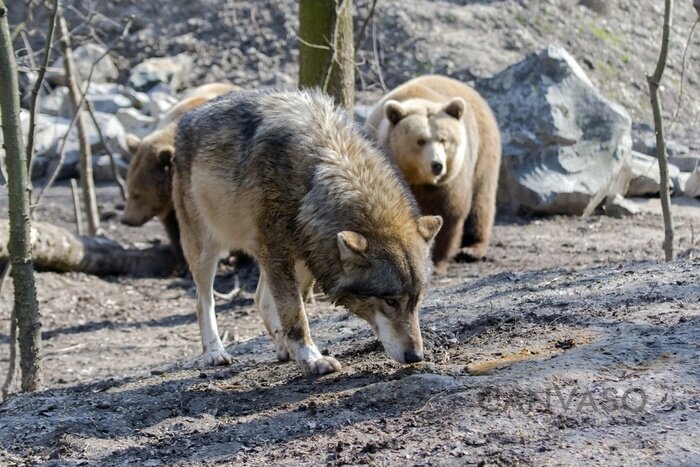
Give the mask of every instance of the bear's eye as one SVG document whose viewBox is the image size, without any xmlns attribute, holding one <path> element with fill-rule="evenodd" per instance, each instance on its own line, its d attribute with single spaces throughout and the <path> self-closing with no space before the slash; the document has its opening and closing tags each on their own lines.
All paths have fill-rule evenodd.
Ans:
<svg viewBox="0 0 700 467">
<path fill-rule="evenodd" d="M 426 140 L 422 138 L 421 138 L 417 140 L 417 144 L 420 146 L 424 146 L 426 144 Z"/>
<path fill-rule="evenodd" d="M 438 139 L 440 144 L 445 144 L 447 142 L 446 138 L 442 137 Z"/>
</svg>

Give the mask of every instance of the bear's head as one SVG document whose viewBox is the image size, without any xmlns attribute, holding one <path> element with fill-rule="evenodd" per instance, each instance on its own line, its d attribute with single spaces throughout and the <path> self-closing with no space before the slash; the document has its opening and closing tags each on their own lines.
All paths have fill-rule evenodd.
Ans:
<svg viewBox="0 0 700 467">
<path fill-rule="evenodd" d="M 388 122 L 388 131 L 386 143 L 400 169 L 409 184 L 416 185 L 427 184 L 438 185 L 448 183 L 462 170 L 467 149 L 467 134 L 463 119 L 467 105 L 463 98 L 457 97 L 446 103 L 439 103 L 423 99 L 415 98 L 404 101 L 388 100 L 384 105 L 384 114 Z"/>
<path fill-rule="evenodd" d="M 122 223 L 131 226 L 141 226 L 156 216 L 163 218 L 168 215 L 173 208 L 171 199 L 172 189 L 172 161 L 174 150 L 171 137 L 165 136 L 162 130 L 146 137 L 142 140 L 133 135 L 127 135 L 127 145 L 132 156 L 127 175 L 127 183 L 128 195 L 125 209 L 121 219 Z"/>
</svg>

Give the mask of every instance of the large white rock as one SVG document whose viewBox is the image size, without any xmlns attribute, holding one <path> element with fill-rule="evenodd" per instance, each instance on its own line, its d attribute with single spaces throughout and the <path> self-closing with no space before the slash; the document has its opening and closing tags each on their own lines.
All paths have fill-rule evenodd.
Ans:
<svg viewBox="0 0 700 467">
<path fill-rule="evenodd" d="M 499 187 L 499 205 L 511 211 L 580 215 L 590 203 L 599 204 L 609 195 L 624 192 L 629 180 L 632 141 L 631 136 L 631 119 L 623 108 L 602 96 L 570 54 L 561 47 L 551 46 L 530 55 L 491 78 L 477 81 L 476 86 L 492 107 L 500 126 L 503 144 L 503 158 Z"/>
</svg>

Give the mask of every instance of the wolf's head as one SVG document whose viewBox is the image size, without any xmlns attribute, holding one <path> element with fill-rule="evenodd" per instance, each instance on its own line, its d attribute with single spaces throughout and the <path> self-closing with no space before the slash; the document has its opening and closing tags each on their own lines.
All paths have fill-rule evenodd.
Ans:
<svg viewBox="0 0 700 467">
<path fill-rule="evenodd" d="M 433 240 L 442 225 L 442 219 L 438 216 L 424 216 L 419 218 L 410 226 L 404 226 L 401 236 L 374 233 L 365 235 L 352 231 L 342 231 L 337 234 L 337 246 L 343 273 L 342 277 L 332 294 L 336 302 L 370 323 L 375 334 L 382 343 L 385 350 L 395 360 L 402 363 L 414 363 L 423 360 L 422 340 L 419 322 L 419 310 L 431 272 L 430 248 Z"/>
</svg>

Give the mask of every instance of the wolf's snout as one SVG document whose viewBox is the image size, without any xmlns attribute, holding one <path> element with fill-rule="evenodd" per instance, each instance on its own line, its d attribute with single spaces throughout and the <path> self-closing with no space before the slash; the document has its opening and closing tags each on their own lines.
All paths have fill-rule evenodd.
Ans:
<svg viewBox="0 0 700 467">
<path fill-rule="evenodd" d="M 406 363 L 416 363 L 422 361 L 424 358 L 423 352 L 408 351 L 404 353 L 404 359 Z"/>
<path fill-rule="evenodd" d="M 433 161 L 431 164 L 431 170 L 433 174 L 433 175 L 437 176 L 441 174 L 443 169 L 443 165 L 442 163 L 437 161 Z"/>
</svg>

